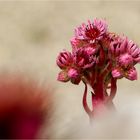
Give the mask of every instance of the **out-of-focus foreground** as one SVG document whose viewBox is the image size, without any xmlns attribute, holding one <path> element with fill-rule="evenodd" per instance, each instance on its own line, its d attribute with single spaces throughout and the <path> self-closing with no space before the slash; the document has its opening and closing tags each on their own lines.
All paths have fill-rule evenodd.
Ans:
<svg viewBox="0 0 140 140">
<path fill-rule="evenodd" d="M 140 45 L 140 32 L 139 28 L 140 24 L 140 1 L 106 1 L 98 0 L 96 1 L 25 1 L 14 1 L 16 2 L 4 1 L 0 1 L 0 72 L 2 73 L 8 71 L 15 73 L 20 72 L 26 73 L 29 77 L 33 77 L 41 84 L 45 83 L 46 81 L 55 88 L 54 98 L 55 106 L 55 111 L 51 119 L 53 120 L 50 127 L 51 131 L 51 137 L 54 138 L 134 138 L 140 138 L 139 130 L 140 130 L 140 92 L 140 66 L 137 66 L 139 77 L 137 81 L 132 82 L 125 79 L 119 81 L 117 95 L 114 101 L 118 112 L 103 120 L 96 121 L 93 127 L 89 126 L 88 117 L 81 106 L 82 94 L 84 86 L 81 82 L 77 87 L 69 83 L 66 84 L 56 81 L 57 74 L 59 70 L 56 66 L 56 58 L 60 50 L 64 48 L 70 49 L 70 45 L 69 41 L 72 36 L 75 27 L 88 19 L 99 18 L 103 18 L 107 20 L 110 31 L 120 34 L 124 34 Z M 39 138 L 46 138 L 47 127 L 44 126 Z"/>
</svg>

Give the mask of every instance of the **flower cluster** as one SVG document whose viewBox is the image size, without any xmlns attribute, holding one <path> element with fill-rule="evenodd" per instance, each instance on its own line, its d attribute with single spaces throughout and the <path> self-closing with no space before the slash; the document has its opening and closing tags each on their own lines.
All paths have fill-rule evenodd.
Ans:
<svg viewBox="0 0 140 140">
<path fill-rule="evenodd" d="M 140 62 L 140 49 L 133 41 L 128 39 L 127 37 L 115 35 L 115 37 L 110 35 L 111 33 L 108 32 L 107 25 L 105 21 L 103 20 L 96 19 L 92 22 L 90 21 L 89 20 L 87 24 L 84 23 L 80 26 L 75 29 L 75 34 L 73 38 L 71 40 L 72 49 L 72 53 L 68 51 L 65 50 L 61 52 L 57 58 L 57 65 L 63 70 L 59 73 L 58 77 L 58 81 L 66 82 L 70 80 L 73 81 L 71 82 L 77 84 L 80 82 L 81 78 L 85 76 L 83 71 L 88 71 L 92 72 L 93 70 L 94 69 L 98 67 L 98 63 L 102 63 L 101 60 L 102 61 L 109 59 L 111 62 L 113 66 L 110 70 L 114 78 L 120 78 L 125 77 L 129 79 L 130 80 L 136 80 L 137 78 L 137 74 L 136 70 L 133 66 L 137 63 Z M 106 65 L 108 63 L 103 63 L 102 67 Z M 107 48 L 105 43 L 105 40 L 108 44 Z M 101 53 L 101 48 L 103 52 L 103 54 L 99 54 Z M 106 59 L 104 56 L 102 55 L 106 55 Z M 102 59 L 100 58 L 103 57 Z"/>
<path fill-rule="evenodd" d="M 92 21 L 88 20 L 88 22 L 83 24 L 75 29 L 75 33 L 71 40 L 70 40 L 72 48 L 72 52 L 67 51 L 65 50 L 60 53 L 57 58 L 57 65 L 60 67 L 61 71 L 58 75 L 58 80 L 64 82 L 70 81 L 74 84 L 79 84 L 81 80 L 86 84 L 88 84 L 92 87 L 93 91 L 93 95 L 97 99 L 103 100 L 104 101 L 108 99 L 112 99 L 112 95 L 116 90 L 116 80 L 124 77 L 130 80 L 137 80 L 137 72 L 134 66 L 138 63 L 140 63 L 140 49 L 137 44 L 130 40 L 126 37 L 115 34 L 108 31 L 108 27 L 106 21 L 101 19 L 95 19 Z M 106 93 L 108 88 L 110 88 L 110 94 Z"/>
<path fill-rule="evenodd" d="M 84 74 L 82 74 L 85 70 L 90 69 L 94 66 L 96 59 L 94 55 L 95 51 L 95 48 L 89 47 L 85 48 L 77 48 L 71 53 L 67 51 L 64 51 L 60 53 L 57 59 L 57 65 L 63 70 L 59 73 L 58 78 L 58 80 L 63 82 L 67 82 L 67 81 L 71 80 L 71 82 L 75 84 L 79 84 L 83 75 Z"/>
<path fill-rule="evenodd" d="M 140 62 L 140 49 L 133 41 L 128 39 L 129 38 L 123 37 L 120 41 L 112 42 L 111 41 L 111 45 L 110 50 L 112 54 L 115 59 L 114 58 L 115 64 L 115 65 L 112 71 L 112 76 L 115 78 L 120 78 L 125 77 L 130 80 L 136 80 L 137 78 L 137 72 L 134 66 L 136 64 Z"/>
</svg>

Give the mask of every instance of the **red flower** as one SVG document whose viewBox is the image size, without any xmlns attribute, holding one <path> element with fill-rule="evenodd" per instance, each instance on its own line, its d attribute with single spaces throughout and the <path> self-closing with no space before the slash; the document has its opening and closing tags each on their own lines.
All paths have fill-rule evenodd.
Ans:
<svg viewBox="0 0 140 140">
<path fill-rule="evenodd" d="M 94 52 L 94 49 L 90 48 L 91 49 L 87 48 L 80 48 L 76 50 L 75 49 L 74 56 L 74 62 L 77 68 L 80 68 L 85 69 L 90 68 L 95 64 L 96 60 L 96 59 L 93 54 L 94 54 L 95 50 Z"/>
<path fill-rule="evenodd" d="M 107 25 L 105 21 L 100 19 L 94 19 L 94 20 L 92 23 L 89 19 L 87 24 L 84 23 L 80 26 L 75 29 L 75 37 L 80 40 L 84 40 L 93 41 L 101 39 L 103 36 L 107 31 Z"/>
<path fill-rule="evenodd" d="M 58 66 L 63 70 L 59 73 L 58 80 L 65 82 L 70 81 L 74 84 L 78 84 L 82 80 L 85 85 L 85 89 L 83 97 L 83 106 L 92 121 L 97 112 L 103 110 L 98 107 L 104 108 L 104 107 L 109 109 L 114 108 L 113 102 L 112 101 L 115 96 L 117 89 L 117 79 L 120 79 L 124 77 L 130 80 L 137 80 L 137 72 L 135 68 L 135 64 L 140 63 L 140 48 L 134 42 L 123 36 L 123 37 L 116 34 L 108 31 L 106 21 L 99 19 L 94 19 L 93 22 L 89 20 L 88 23 L 84 23 L 80 26 L 75 29 L 74 37 L 70 40 L 72 47 L 72 53 L 68 52 L 67 51 L 65 55 L 61 54 L 58 60 Z M 93 106 L 89 107 L 87 101 L 87 88 L 88 84 L 92 89 L 91 93 L 92 99 L 92 105 Z"/>
<path fill-rule="evenodd" d="M 66 69 L 69 65 L 70 66 L 73 61 L 73 58 L 71 53 L 67 51 L 63 51 L 61 52 L 60 52 L 57 58 L 56 62 L 58 66 L 62 69 Z"/>
</svg>

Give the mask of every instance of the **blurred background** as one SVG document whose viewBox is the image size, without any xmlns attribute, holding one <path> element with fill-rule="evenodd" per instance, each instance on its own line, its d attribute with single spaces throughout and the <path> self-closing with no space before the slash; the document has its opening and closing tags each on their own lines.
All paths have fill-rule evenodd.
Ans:
<svg viewBox="0 0 140 140">
<path fill-rule="evenodd" d="M 53 121 L 51 128 L 54 138 L 86 138 L 90 137 L 103 138 L 140 138 L 139 129 L 140 131 L 140 119 L 139 121 L 140 113 L 140 65 L 137 66 L 139 80 L 131 82 L 125 79 L 118 81 L 118 90 L 114 101 L 119 115 L 117 115 L 107 118 L 107 121 L 97 123 L 91 130 L 88 118 L 82 107 L 82 97 L 84 86 L 81 82 L 79 86 L 72 85 L 71 83 L 61 83 L 56 80 L 59 69 L 56 65 L 56 58 L 59 52 L 63 49 L 71 50 L 71 47 L 69 41 L 74 32 L 74 28 L 83 22 L 85 22 L 89 19 L 98 18 L 102 18 L 107 20 L 110 32 L 115 32 L 119 34 L 123 34 L 127 36 L 138 44 L 140 44 L 140 1 L 135 1 L 131 0 L 125 1 L 104 0 L 86 1 L 82 0 L 76 1 L 73 0 L 69 1 L 60 0 L 52 1 L 19 1 L 0 1 L 0 72 L 11 72 L 15 73 L 20 72 L 26 73 L 30 77 L 35 78 L 38 82 L 42 84 L 46 82 L 50 84 L 55 90 L 54 100 L 56 104 L 56 111 L 54 112 Z M 40 137 L 45 137 L 45 127 Z"/>
</svg>

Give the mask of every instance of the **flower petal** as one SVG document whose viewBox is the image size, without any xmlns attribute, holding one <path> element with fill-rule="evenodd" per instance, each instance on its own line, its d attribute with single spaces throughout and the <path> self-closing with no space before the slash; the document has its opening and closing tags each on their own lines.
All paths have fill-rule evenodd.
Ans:
<svg viewBox="0 0 140 140">
<path fill-rule="evenodd" d="M 75 84 L 79 84 L 80 80 L 81 80 L 80 73 L 78 72 L 79 71 L 73 68 L 71 68 L 70 70 L 69 68 L 68 75 L 69 79 L 70 78 L 72 83 Z"/>
<path fill-rule="evenodd" d="M 133 60 L 136 61 L 134 62 L 140 63 L 140 56 L 139 56 Z"/>
<path fill-rule="evenodd" d="M 112 74 L 113 78 L 122 78 L 123 77 L 122 70 L 121 72 L 120 68 L 116 68 L 112 70 Z"/>
<path fill-rule="evenodd" d="M 126 78 L 133 81 L 133 80 L 137 80 L 137 72 L 135 68 L 136 67 L 132 67 L 132 68 L 128 70 L 125 76 Z"/>
<path fill-rule="evenodd" d="M 73 56 L 72 55 L 69 51 L 63 50 L 65 51 L 60 52 L 56 60 L 56 64 L 61 68 L 59 69 L 64 69 L 71 65 L 73 61 Z"/>
<path fill-rule="evenodd" d="M 57 79 L 58 81 L 65 82 L 69 81 L 69 78 L 66 71 L 63 71 L 59 72 Z"/>
<path fill-rule="evenodd" d="M 77 77 L 79 74 L 77 70 L 73 68 L 70 68 L 68 72 L 68 77 L 71 78 L 77 78 Z"/>
</svg>

